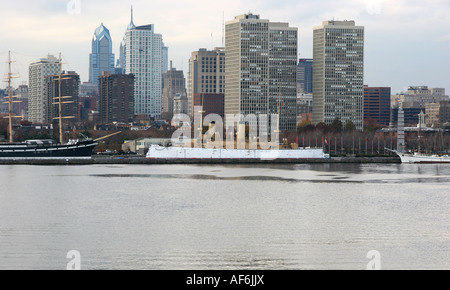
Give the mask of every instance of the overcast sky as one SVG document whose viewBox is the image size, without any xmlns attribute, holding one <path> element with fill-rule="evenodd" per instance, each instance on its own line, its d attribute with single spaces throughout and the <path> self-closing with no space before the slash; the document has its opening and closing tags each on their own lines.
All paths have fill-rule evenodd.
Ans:
<svg viewBox="0 0 450 290">
<path fill-rule="evenodd" d="M 118 58 L 119 46 L 130 20 L 130 6 L 134 5 L 134 21 L 136 25 L 154 24 L 156 32 L 162 34 L 165 43 L 169 48 L 169 58 L 177 69 L 187 71 L 190 52 L 203 48 L 209 49 L 222 45 L 222 20 L 229 21 L 237 15 L 251 12 L 271 21 L 286 22 L 299 29 L 299 53 L 301 58 L 311 58 L 313 28 L 326 20 L 355 20 L 357 25 L 365 26 L 365 83 L 370 86 L 391 86 L 393 94 L 403 91 L 410 85 L 423 85 L 446 88 L 446 93 L 450 94 L 450 23 L 450 0 L 318 0 L 314 1 L 298 0 L 261 0 L 257 1 L 229 0 L 224 1 L 186 0 L 46 0 L 33 1 L 15 0 L 2 3 L 0 11 L 0 73 L 7 73 L 7 51 L 12 50 L 15 61 L 14 70 L 21 74 L 16 83 L 28 82 L 28 67 L 29 63 L 50 53 L 56 55 L 61 52 L 66 63 L 65 69 L 78 71 L 83 82 L 88 80 L 89 55 L 93 33 L 102 22 L 110 30 L 113 41 L 113 51 Z"/>
</svg>

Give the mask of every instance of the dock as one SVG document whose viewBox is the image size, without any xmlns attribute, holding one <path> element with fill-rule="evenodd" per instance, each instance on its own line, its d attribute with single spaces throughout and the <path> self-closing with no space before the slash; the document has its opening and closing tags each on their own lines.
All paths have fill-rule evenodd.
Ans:
<svg viewBox="0 0 450 290">
<path fill-rule="evenodd" d="M 400 157 L 339 157 L 328 159 L 294 159 L 290 160 L 286 159 L 282 160 L 268 160 L 224 159 L 220 160 L 208 159 L 148 159 L 142 156 L 130 156 L 94 156 L 90 159 L 62 159 L 48 160 L 38 159 L 17 160 L 11 159 L 0 159 L 0 165 L 36 165 L 40 166 L 69 165 L 158 165 L 169 164 L 173 165 L 182 164 L 202 165 L 200 164 L 216 165 L 225 164 L 229 165 L 238 164 L 315 164 L 338 163 L 374 164 L 380 163 L 383 164 L 397 164 L 401 163 Z"/>
</svg>

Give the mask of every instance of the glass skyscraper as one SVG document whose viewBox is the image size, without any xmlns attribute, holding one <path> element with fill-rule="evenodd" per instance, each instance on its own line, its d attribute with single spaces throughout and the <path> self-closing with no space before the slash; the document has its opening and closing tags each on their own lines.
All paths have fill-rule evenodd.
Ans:
<svg viewBox="0 0 450 290">
<path fill-rule="evenodd" d="M 299 61 L 297 73 L 297 82 L 299 85 L 301 92 L 301 93 L 312 94 L 313 92 L 313 59 L 300 59 Z"/>
<path fill-rule="evenodd" d="M 155 33 L 153 24 L 138 26 L 134 25 L 133 18 L 133 9 L 131 12 L 131 21 L 127 28 L 124 38 L 121 44 L 119 65 L 125 74 L 132 74 L 135 76 L 134 91 L 134 98 L 135 114 L 138 115 L 142 114 L 147 115 L 153 118 L 160 118 L 162 111 L 162 83 L 163 59 L 164 55 L 163 50 L 164 45 L 162 35 Z"/>
<path fill-rule="evenodd" d="M 90 55 L 89 78 L 89 82 L 98 85 L 98 78 L 105 71 L 113 73 L 115 72 L 114 61 L 115 63 L 115 57 L 112 51 L 112 39 L 109 31 L 102 23 L 95 31 L 94 36 L 92 42 L 92 52 Z"/>
</svg>

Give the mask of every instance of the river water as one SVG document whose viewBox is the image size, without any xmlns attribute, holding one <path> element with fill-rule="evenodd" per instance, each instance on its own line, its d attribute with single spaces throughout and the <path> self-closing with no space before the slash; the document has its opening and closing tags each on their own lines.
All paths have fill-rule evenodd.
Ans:
<svg viewBox="0 0 450 290">
<path fill-rule="evenodd" d="M 0 166 L 0 269 L 65 269 L 72 260 L 67 258 L 67 252 L 75 250 L 80 255 L 78 260 L 82 269 L 216 270 L 365 269 L 372 260 L 366 255 L 373 250 L 380 254 L 377 263 L 384 269 L 450 269 L 450 165 L 369 164 L 312 164 L 308 165 L 283 165 L 207 166 L 201 165 L 33 166 Z"/>
</svg>

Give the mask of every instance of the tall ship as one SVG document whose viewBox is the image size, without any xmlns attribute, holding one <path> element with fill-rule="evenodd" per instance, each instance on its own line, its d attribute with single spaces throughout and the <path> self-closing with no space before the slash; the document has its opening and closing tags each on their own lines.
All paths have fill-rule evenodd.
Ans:
<svg viewBox="0 0 450 290">
<path fill-rule="evenodd" d="M 450 156 L 447 154 L 430 154 L 422 153 L 421 142 L 421 138 L 422 128 L 425 123 L 425 116 L 423 112 L 419 113 L 418 136 L 418 148 L 417 152 L 406 152 L 405 147 L 405 140 L 404 117 L 404 113 L 402 108 L 399 109 L 398 126 L 398 139 L 397 150 L 390 150 L 398 155 L 403 163 L 412 163 L 410 164 L 419 163 L 450 163 Z M 442 130 L 439 130 L 440 134 L 442 134 Z"/>
<path fill-rule="evenodd" d="M 44 159 L 90 159 L 98 140 L 93 140 L 88 138 L 68 140 L 68 142 L 64 142 L 63 125 L 63 119 L 74 118 L 70 116 L 63 116 L 62 108 L 63 104 L 71 103 L 67 99 L 72 98 L 69 96 L 62 96 L 62 91 L 61 87 L 63 78 L 62 69 L 62 60 L 60 55 L 59 61 L 60 73 L 57 79 L 59 86 L 59 94 L 54 103 L 59 109 L 59 113 L 57 119 L 59 122 L 59 143 L 54 140 L 28 140 L 20 143 L 14 142 L 13 127 L 13 119 L 18 117 L 13 116 L 13 104 L 19 102 L 14 100 L 15 96 L 11 93 L 11 80 L 15 78 L 15 74 L 11 72 L 11 54 L 9 51 L 8 61 L 9 67 L 9 71 L 6 78 L 8 85 L 8 95 L 4 103 L 8 104 L 8 113 L 9 125 L 8 129 L 9 143 L 0 144 L 0 160 Z"/>
</svg>

